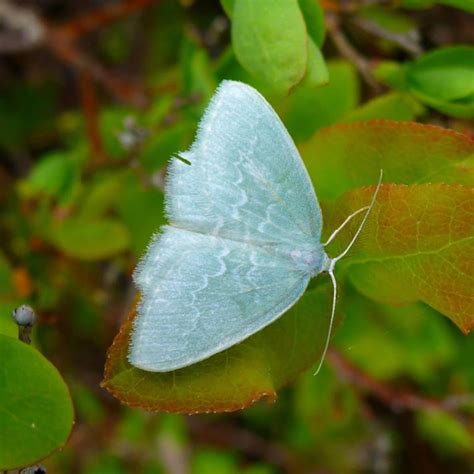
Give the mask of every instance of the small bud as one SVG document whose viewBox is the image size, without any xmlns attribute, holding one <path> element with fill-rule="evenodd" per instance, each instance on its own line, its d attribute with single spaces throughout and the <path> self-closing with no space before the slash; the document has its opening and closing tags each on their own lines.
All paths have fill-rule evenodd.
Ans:
<svg viewBox="0 0 474 474">
<path fill-rule="evenodd" d="M 12 311 L 12 316 L 15 321 L 17 325 L 25 327 L 32 326 L 35 322 L 36 316 L 33 309 L 27 305 L 22 305 Z"/>
<path fill-rule="evenodd" d="M 135 147 L 139 146 L 149 135 L 149 131 L 147 129 L 140 127 L 136 124 L 135 118 L 131 116 L 127 116 L 124 120 L 123 124 L 123 128 L 120 132 L 116 134 L 118 140 L 122 146 L 126 150 L 131 150 Z"/>
</svg>

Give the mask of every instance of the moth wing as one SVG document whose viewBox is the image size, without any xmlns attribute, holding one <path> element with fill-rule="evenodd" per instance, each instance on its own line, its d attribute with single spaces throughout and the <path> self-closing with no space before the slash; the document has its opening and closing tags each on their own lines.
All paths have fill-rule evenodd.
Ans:
<svg viewBox="0 0 474 474">
<path fill-rule="evenodd" d="M 271 252 L 255 245 L 165 226 L 164 231 L 151 246 L 136 276 L 136 282 L 143 295 L 139 310 L 139 317 L 135 320 L 129 355 L 130 364 L 148 371 L 165 372 L 181 368 L 205 359 L 242 341 L 274 321 L 298 300 L 304 292 L 309 281 L 309 275 L 297 269 L 286 254 Z"/>
<path fill-rule="evenodd" d="M 288 244 L 292 246 L 320 240 L 322 221 L 320 208 L 309 177 L 302 160 L 292 140 L 282 122 L 263 96 L 250 86 L 234 81 L 224 81 L 218 89 L 206 111 L 198 129 L 196 139 L 189 151 L 179 154 L 192 164 L 174 158 L 170 165 L 167 186 L 167 213 L 171 224 L 194 231 L 263 245 Z"/>
</svg>

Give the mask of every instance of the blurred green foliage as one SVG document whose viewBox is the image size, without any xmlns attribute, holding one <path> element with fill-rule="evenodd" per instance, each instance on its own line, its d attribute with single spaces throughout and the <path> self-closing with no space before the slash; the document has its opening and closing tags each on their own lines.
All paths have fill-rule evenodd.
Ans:
<svg viewBox="0 0 474 474">
<path fill-rule="evenodd" d="M 36 350 L 24 343 L 7 336 L 0 334 L 0 357 L 2 361 L 0 372 L 0 397 L 1 409 L 0 436 L 0 466 L 4 469 L 13 469 L 31 464 L 63 445 L 66 441 L 72 427 L 73 413 L 72 402 L 66 385 L 55 368 Z M 18 394 L 17 387 L 22 387 Z"/>
<path fill-rule="evenodd" d="M 474 463 L 473 343 L 449 321 L 423 302 L 397 306 L 379 305 L 361 294 L 347 280 L 341 297 L 339 326 L 332 344 L 346 362 L 345 366 L 330 359 L 316 378 L 310 372 L 298 375 L 273 405 L 258 404 L 240 413 L 193 417 L 146 413 L 121 406 L 100 388 L 105 354 L 135 296 L 130 275 L 152 234 L 165 222 L 163 189 L 167 159 L 190 145 L 199 117 L 221 79 L 240 79 L 258 88 L 274 105 L 297 144 L 308 153 L 324 153 L 318 130 L 329 125 L 380 119 L 436 124 L 473 135 L 474 69 L 471 27 L 474 7 L 471 1 L 404 0 L 368 9 L 359 2 L 306 1 L 270 2 L 182 0 L 157 2 L 143 12 L 125 16 L 115 23 L 100 25 L 79 43 L 109 75 L 146 94 L 147 102 L 139 105 L 118 96 L 107 81 L 88 79 L 93 90 L 92 98 L 77 86 L 78 73 L 74 66 L 40 45 L 37 51 L 3 55 L 0 82 L 0 194 L 2 201 L 0 268 L 0 334 L 9 340 L 0 350 L 19 345 L 10 311 L 28 301 L 40 314 L 34 343 L 60 371 L 71 391 L 77 420 L 66 447 L 44 461 L 50 472 L 119 473 L 190 473 L 367 472 L 470 472 Z M 443 153 L 422 153 L 427 143 L 419 142 L 408 177 L 396 157 L 407 157 L 393 143 L 386 157 L 402 183 L 434 181 L 472 186 L 472 154 L 460 159 L 461 148 L 443 148 Z M 377 145 L 355 163 L 334 148 L 324 160 L 316 190 L 329 200 L 344 190 L 363 185 L 358 170 L 370 166 L 378 173 L 380 152 Z M 38 11 L 51 25 L 85 13 L 102 2 L 38 2 Z M 4 362 L 0 380 L 0 438 L 3 433 L 6 377 L 15 390 L 31 391 L 18 368 L 8 370 Z M 62 387 L 62 395 L 54 394 L 59 414 L 49 417 L 51 434 L 62 421 L 70 425 L 72 417 L 61 380 L 54 371 L 54 381 L 39 388 Z M 460 160 L 434 175 L 415 175 L 421 159 L 440 171 L 443 157 L 450 155 Z M 62 443 L 57 442 L 38 452 L 28 445 L 21 463 L 32 463 Z M 336 39 L 341 32 L 360 56 L 351 55 Z M 399 401 L 414 393 L 426 402 L 407 406 Z M 0 468 L 2 456 L 18 454 L 0 441 Z M 348 174 L 339 177 L 330 169 L 337 161 Z M 48 364 L 33 348 L 21 347 L 36 359 Z M 33 369 L 26 356 L 10 360 Z M 377 384 L 392 394 L 392 403 L 381 395 Z M 378 144 L 394 137 L 381 131 Z M 21 437 L 12 436 L 8 441 L 13 447 Z M 368 20 L 378 28 L 363 29 Z M 338 21 L 326 24 L 324 14 Z M 52 440 L 44 435 L 33 443 Z M 464 262 L 472 268 L 472 254 Z M 428 410 L 429 400 L 440 402 Z"/>
</svg>

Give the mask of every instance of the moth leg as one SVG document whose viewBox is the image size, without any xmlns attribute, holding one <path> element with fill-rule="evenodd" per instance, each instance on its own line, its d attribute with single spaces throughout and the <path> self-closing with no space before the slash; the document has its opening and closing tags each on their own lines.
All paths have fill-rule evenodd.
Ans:
<svg viewBox="0 0 474 474">
<path fill-rule="evenodd" d="M 316 370 L 313 375 L 317 375 L 319 372 L 322 366 L 328 349 L 332 331 L 335 313 L 337 297 L 337 284 L 332 268 L 329 272 L 333 286 L 333 293 L 332 310 L 330 320 L 327 337 L 321 358 L 318 366 Z"/>
</svg>

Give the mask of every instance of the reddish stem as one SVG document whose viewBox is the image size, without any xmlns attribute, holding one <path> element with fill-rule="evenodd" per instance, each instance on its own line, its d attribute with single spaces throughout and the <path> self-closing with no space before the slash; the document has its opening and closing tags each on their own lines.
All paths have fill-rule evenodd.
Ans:
<svg viewBox="0 0 474 474">
<path fill-rule="evenodd" d="M 414 410 L 421 409 L 451 411 L 448 407 L 438 400 L 422 396 L 407 390 L 402 390 L 396 389 L 389 385 L 373 378 L 354 365 L 335 350 L 330 350 L 327 357 L 331 364 L 342 377 L 355 385 L 368 391 L 386 405 L 395 410 L 403 409 Z"/>
<path fill-rule="evenodd" d="M 105 25 L 128 16 L 133 13 L 141 10 L 157 3 L 159 0 L 126 0 L 120 3 L 112 3 L 87 13 L 81 15 L 61 25 L 55 27 L 56 32 L 62 35 L 65 39 L 74 40 L 92 31 L 99 29 Z"/>
</svg>

